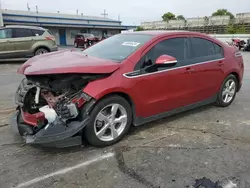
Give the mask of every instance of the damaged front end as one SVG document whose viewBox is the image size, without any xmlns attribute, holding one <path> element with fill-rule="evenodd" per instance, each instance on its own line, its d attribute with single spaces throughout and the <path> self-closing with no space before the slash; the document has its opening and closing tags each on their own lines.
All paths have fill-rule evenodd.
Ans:
<svg viewBox="0 0 250 188">
<path fill-rule="evenodd" d="M 56 75 L 47 75 L 27 76 L 22 81 L 17 90 L 15 99 L 17 106 L 17 112 L 13 115 L 11 125 L 15 131 L 25 138 L 27 144 L 41 144 L 46 146 L 63 147 L 83 144 L 82 143 L 81 133 L 84 127 L 88 124 L 89 120 L 88 112 L 90 111 L 96 100 L 82 91 L 89 82 L 105 77 L 108 75 L 100 74 L 58 74 Z"/>
</svg>

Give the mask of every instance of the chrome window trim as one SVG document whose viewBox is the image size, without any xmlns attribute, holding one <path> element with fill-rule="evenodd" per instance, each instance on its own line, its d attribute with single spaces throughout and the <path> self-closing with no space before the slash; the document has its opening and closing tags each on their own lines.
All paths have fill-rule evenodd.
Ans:
<svg viewBox="0 0 250 188">
<path fill-rule="evenodd" d="M 139 77 L 151 75 L 160 73 L 174 70 L 187 67 L 199 65 L 208 63 L 212 63 L 218 61 L 224 60 L 226 58 L 221 58 L 219 59 L 211 60 L 197 63 L 189 65 L 187 65 L 183 66 L 170 69 L 168 69 L 164 70 L 151 73 L 149 73 L 133 76 L 127 76 L 127 74 L 136 73 L 137 73 L 141 70 L 137 70 L 132 72 L 124 73 L 123 76 L 127 78 L 137 78 Z"/>
<path fill-rule="evenodd" d="M 177 63 L 177 60 L 173 60 L 175 61 L 167 61 L 163 64 L 173 63 Z"/>
</svg>

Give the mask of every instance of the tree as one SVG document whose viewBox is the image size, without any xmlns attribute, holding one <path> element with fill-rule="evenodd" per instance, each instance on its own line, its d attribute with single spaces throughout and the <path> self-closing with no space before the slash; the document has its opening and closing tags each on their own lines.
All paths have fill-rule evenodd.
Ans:
<svg viewBox="0 0 250 188">
<path fill-rule="evenodd" d="M 218 9 L 217 11 L 212 14 L 212 16 L 221 16 L 226 15 L 230 16 L 231 21 L 234 17 L 234 15 L 226 9 Z"/>
<path fill-rule="evenodd" d="M 246 32 L 245 26 L 243 25 L 235 25 L 232 24 L 228 25 L 228 27 L 226 31 L 228 34 L 245 34 Z"/>
<path fill-rule="evenodd" d="M 183 15 L 179 15 L 175 18 L 178 20 L 185 20 L 185 17 Z"/>
<path fill-rule="evenodd" d="M 244 25 L 241 25 L 237 27 L 236 33 L 239 34 L 246 34 L 246 29 Z"/>
<path fill-rule="evenodd" d="M 236 28 L 235 30 L 234 25 L 228 25 L 226 33 L 227 32 L 229 34 L 235 34 L 236 32 Z"/>
<path fill-rule="evenodd" d="M 139 26 L 138 26 L 135 31 L 143 31 L 145 29 L 143 27 Z"/>
<path fill-rule="evenodd" d="M 176 19 L 174 14 L 170 12 L 166 13 L 162 16 L 163 21 L 175 20 Z"/>
</svg>

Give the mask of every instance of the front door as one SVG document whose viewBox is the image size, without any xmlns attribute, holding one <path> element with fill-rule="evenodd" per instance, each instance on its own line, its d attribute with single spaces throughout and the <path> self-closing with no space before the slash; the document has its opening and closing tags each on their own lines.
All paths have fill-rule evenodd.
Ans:
<svg viewBox="0 0 250 188">
<path fill-rule="evenodd" d="M 66 33 L 65 29 L 59 29 L 60 43 L 60 45 L 66 45 Z"/>
<path fill-rule="evenodd" d="M 146 117 L 154 115 L 168 111 L 191 104 L 194 100 L 193 95 L 195 91 L 195 85 L 192 72 L 187 65 L 190 63 L 188 57 L 189 50 L 188 45 L 187 38 L 183 37 L 178 37 L 160 41 L 145 54 L 138 63 L 134 69 L 138 71 L 136 75 L 132 75 L 131 78 L 135 79 L 136 86 L 133 92 L 136 93 L 136 100 L 140 102 L 136 106 L 137 116 L 142 117 Z M 164 54 L 169 55 L 174 57 L 177 59 L 177 63 L 171 67 L 156 67 L 154 64 L 157 58 Z"/>
</svg>

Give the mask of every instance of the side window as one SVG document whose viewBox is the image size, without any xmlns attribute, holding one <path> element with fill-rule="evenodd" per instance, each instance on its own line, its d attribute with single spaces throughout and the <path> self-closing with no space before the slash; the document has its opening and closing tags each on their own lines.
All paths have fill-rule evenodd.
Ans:
<svg viewBox="0 0 250 188">
<path fill-rule="evenodd" d="M 176 61 L 184 60 L 185 54 L 185 38 L 176 38 L 172 39 L 169 39 L 161 42 L 155 46 L 155 54 L 157 59 L 159 56 L 164 54 L 172 56 L 176 58 L 178 60 Z"/>
<path fill-rule="evenodd" d="M 12 30 L 10 29 L 1 29 L 0 32 L 0 39 L 12 38 Z"/>
<path fill-rule="evenodd" d="M 220 56 L 224 57 L 224 52 L 222 47 L 214 43 L 214 46 L 216 55 L 222 55 Z"/>
<path fill-rule="evenodd" d="M 214 43 L 208 40 L 200 38 L 191 38 L 192 52 L 192 58 L 197 58 L 201 57 L 214 55 L 216 54 L 215 52 Z"/>
<path fill-rule="evenodd" d="M 28 37 L 32 37 L 33 35 L 32 30 L 31 29 L 19 28 L 15 28 L 11 30 L 13 30 L 13 38 L 17 38 Z"/>
<path fill-rule="evenodd" d="M 174 38 L 172 39 L 168 39 L 161 42 L 157 44 L 149 51 L 145 54 L 137 64 L 135 68 L 135 70 L 138 70 L 147 67 L 145 66 L 153 65 L 158 57 L 162 55 L 168 55 L 172 56 L 176 58 L 178 62 L 176 66 L 180 66 L 181 65 L 181 61 L 185 59 L 187 51 L 187 39 L 185 38 Z"/>
<path fill-rule="evenodd" d="M 33 36 L 39 36 L 43 35 L 45 31 L 43 30 L 36 30 L 34 29 L 32 30 Z"/>
</svg>

